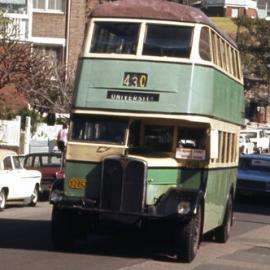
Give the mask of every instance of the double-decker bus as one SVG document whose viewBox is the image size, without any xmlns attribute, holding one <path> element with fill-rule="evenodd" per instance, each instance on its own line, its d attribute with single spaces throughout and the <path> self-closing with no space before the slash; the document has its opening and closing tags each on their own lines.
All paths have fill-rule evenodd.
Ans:
<svg viewBox="0 0 270 270">
<path fill-rule="evenodd" d="M 226 242 L 229 236 L 232 221 L 238 159 L 238 142 L 240 127 L 243 123 L 244 102 L 243 97 L 243 84 L 239 53 L 235 43 L 215 25 L 198 9 L 166 1 L 152 0 L 123 0 L 100 5 L 92 11 L 86 35 L 83 53 L 79 60 L 73 106 L 65 162 L 65 182 L 56 182 L 52 191 L 50 200 L 53 205 L 52 220 L 52 242 L 57 249 L 71 248 L 76 239 L 98 229 L 121 225 L 139 228 L 151 228 L 164 223 L 164 229 L 173 232 L 173 245 L 176 258 L 181 261 L 191 262 L 196 255 L 204 234 L 210 233 L 217 242 Z"/>
</svg>

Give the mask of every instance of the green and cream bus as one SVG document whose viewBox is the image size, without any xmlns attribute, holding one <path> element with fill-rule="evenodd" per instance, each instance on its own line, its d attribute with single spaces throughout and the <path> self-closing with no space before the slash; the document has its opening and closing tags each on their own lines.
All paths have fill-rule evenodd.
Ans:
<svg viewBox="0 0 270 270">
<path fill-rule="evenodd" d="M 98 229 L 119 224 L 139 228 L 151 228 L 151 224 L 166 222 L 172 228 L 165 228 L 174 232 L 173 242 L 175 254 L 178 260 L 189 262 L 195 257 L 204 233 L 210 233 L 217 242 L 227 242 L 232 223 L 233 206 L 236 184 L 236 174 L 238 163 L 238 142 L 240 127 L 243 123 L 244 102 L 243 97 L 243 82 L 238 51 L 235 43 L 206 17 L 200 10 L 171 2 L 155 0 L 123 0 L 100 5 L 92 11 L 86 35 L 83 53 L 79 60 L 76 83 L 65 162 L 65 182 L 56 182 L 52 191 L 50 200 L 53 205 L 52 220 L 52 238 L 54 246 L 59 249 L 71 248 L 75 240 Z"/>
</svg>

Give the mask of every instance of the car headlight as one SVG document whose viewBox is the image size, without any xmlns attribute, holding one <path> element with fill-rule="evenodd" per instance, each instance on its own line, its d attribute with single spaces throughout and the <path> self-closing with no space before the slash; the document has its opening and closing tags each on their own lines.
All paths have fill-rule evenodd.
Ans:
<svg viewBox="0 0 270 270">
<path fill-rule="evenodd" d="M 191 208 L 191 206 L 189 201 L 182 201 L 178 204 L 177 209 L 178 214 L 183 215 L 188 214 L 190 212 Z"/>
</svg>

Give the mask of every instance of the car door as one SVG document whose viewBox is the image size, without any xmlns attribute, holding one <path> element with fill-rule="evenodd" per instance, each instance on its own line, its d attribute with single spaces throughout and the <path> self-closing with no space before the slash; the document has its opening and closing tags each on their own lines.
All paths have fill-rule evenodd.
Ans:
<svg viewBox="0 0 270 270">
<path fill-rule="evenodd" d="M 34 189 L 35 185 L 35 181 L 34 176 L 32 171 L 24 169 L 20 161 L 18 156 L 13 156 L 13 161 L 14 167 L 19 179 L 18 182 L 18 187 L 20 187 L 19 196 L 22 198 L 30 197 Z"/>
<path fill-rule="evenodd" d="M 7 156 L 3 159 L 4 175 L 5 181 L 5 185 L 8 187 L 9 191 L 8 195 L 8 199 L 16 199 L 20 198 L 20 192 L 19 179 L 19 175 L 15 169 L 14 168 L 12 157 L 13 156 Z"/>
</svg>

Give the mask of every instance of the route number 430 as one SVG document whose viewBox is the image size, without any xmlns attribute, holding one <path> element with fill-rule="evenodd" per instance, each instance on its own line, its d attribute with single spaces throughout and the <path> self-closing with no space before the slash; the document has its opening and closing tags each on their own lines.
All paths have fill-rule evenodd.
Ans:
<svg viewBox="0 0 270 270">
<path fill-rule="evenodd" d="M 123 86 L 130 87 L 139 87 L 141 88 L 146 87 L 147 83 L 147 74 L 143 73 L 127 73 L 127 71 L 124 75 L 123 80 Z"/>
</svg>

